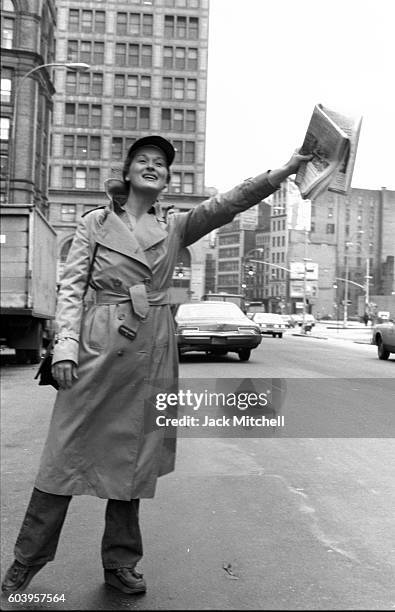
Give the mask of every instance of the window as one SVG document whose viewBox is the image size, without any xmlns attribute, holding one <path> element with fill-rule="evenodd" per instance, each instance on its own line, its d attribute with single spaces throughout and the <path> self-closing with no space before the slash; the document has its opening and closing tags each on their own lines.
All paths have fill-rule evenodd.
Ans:
<svg viewBox="0 0 395 612">
<path fill-rule="evenodd" d="M 4 141 L 8 141 L 9 140 L 10 120 L 10 119 L 5 117 L 1 117 L 0 122 L 0 140 Z"/>
<path fill-rule="evenodd" d="M 77 107 L 77 125 L 80 126 L 87 127 L 89 124 L 89 105 L 87 104 L 78 104 Z"/>
<path fill-rule="evenodd" d="M 93 63 L 96 64 L 103 64 L 104 62 L 104 43 L 95 41 L 94 43 L 93 56 Z"/>
<path fill-rule="evenodd" d="M 93 26 L 93 11 L 91 10 L 82 10 L 81 30 L 84 32 L 92 32 Z"/>
<path fill-rule="evenodd" d="M 94 95 L 101 95 L 103 92 L 103 74 L 101 73 L 94 73 L 92 74 L 92 78 L 91 93 Z"/>
<path fill-rule="evenodd" d="M 164 30 L 164 34 L 165 38 L 171 39 L 174 38 L 174 16 L 165 15 Z"/>
<path fill-rule="evenodd" d="M 151 77 L 147 76 L 141 76 L 140 92 L 140 96 L 144 98 L 150 98 L 151 96 Z"/>
<path fill-rule="evenodd" d="M 175 54 L 175 68 L 179 70 L 181 69 L 185 69 L 186 65 L 186 49 L 182 47 L 176 47 Z"/>
<path fill-rule="evenodd" d="M 100 169 L 98 168 L 89 168 L 88 175 L 88 188 L 93 189 L 99 189 L 100 187 Z"/>
<path fill-rule="evenodd" d="M 96 11 L 95 14 L 95 32 L 98 33 L 104 33 L 105 31 L 105 12 L 103 11 Z"/>
<path fill-rule="evenodd" d="M 171 181 L 171 185 L 173 193 L 181 193 L 181 173 L 175 172 L 172 173 Z"/>
<path fill-rule="evenodd" d="M 81 73 L 79 76 L 79 81 L 78 94 L 83 95 L 88 95 L 90 92 L 90 78 L 91 78 L 89 73 Z"/>
<path fill-rule="evenodd" d="M 91 122 L 90 120 L 91 127 L 101 127 L 102 121 L 102 106 L 100 105 L 92 105 L 91 110 Z"/>
<path fill-rule="evenodd" d="M 121 74 L 120 76 L 116 74 L 114 77 L 114 96 L 117 97 L 122 97 L 124 96 L 125 88 L 125 75 Z"/>
<path fill-rule="evenodd" d="M 187 82 L 187 91 L 186 96 L 187 100 L 196 100 L 197 98 L 197 80 L 195 79 L 188 79 Z"/>
<path fill-rule="evenodd" d="M 1 46 L 4 48 L 9 49 L 13 48 L 14 38 L 14 32 L 15 24 L 14 15 L 13 15 L 15 11 L 13 2 L 10 0 L 2 0 L 1 5 Z"/>
<path fill-rule="evenodd" d="M 125 66 L 126 64 L 126 50 L 127 48 L 126 44 L 122 43 L 118 43 L 116 44 L 115 53 L 115 65 L 118 66 Z"/>
<path fill-rule="evenodd" d="M 71 125 L 75 125 L 76 111 L 76 104 L 74 103 L 66 103 L 65 106 L 65 124 L 69 126 Z"/>
<path fill-rule="evenodd" d="M 144 67 L 151 67 L 152 65 L 152 46 L 150 45 L 142 45 L 141 58 L 141 66 Z"/>
<path fill-rule="evenodd" d="M 313 234 L 316 230 L 315 229 L 315 222 L 311 222 L 311 228 L 310 230 Z"/>
<path fill-rule="evenodd" d="M 188 70 L 197 70 L 198 66 L 198 50 L 195 48 L 189 48 L 187 51 L 187 66 Z"/>
<path fill-rule="evenodd" d="M 80 25 L 79 10 L 77 9 L 69 9 L 68 28 L 70 33 L 71 32 L 75 32 L 79 31 Z"/>
<path fill-rule="evenodd" d="M 74 156 L 74 136 L 70 135 L 65 135 L 63 139 L 63 156 L 66 158 L 73 158 Z"/>
<path fill-rule="evenodd" d="M 88 136 L 77 136 L 77 138 L 76 157 L 79 159 L 87 158 L 88 156 Z"/>
<path fill-rule="evenodd" d="M 78 189 L 85 189 L 87 185 L 87 169 L 85 168 L 76 168 L 75 175 L 75 187 Z"/>
<path fill-rule="evenodd" d="M 184 83 L 184 79 L 180 79 L 176 78 L 174 82 L 174 98 L 177 100 L 183 100 L 184 98 L 184 87 L 185 87 Z"/>
<path fill-rule="evenodd" d="M 76 205 L 70 204 L 65 204 L 61 205 L 61 221 L 64 222 L 75 222 L 76 218 Z"/>
<path fill-rule="evenodd" d="M 10 103 L 11 99 L 12 83 L 12 70 L 7 68 L 3 68 L 1 78 L 1 103 Z"/>
<path fill-rule="evenodd" d="M 190 194 L 193 193 L 194 189 L 194 174 L 192 173 L 186 173 L 184 174 L 183 189 L 184 193 Z"/>
<path fill-rule="evenodd" d="M 142 34 L 144 36 L 152 36 L 153 32 L 153 15 L 149 14 L 145 14 L 143 15 Z"/>
<path fill-rule="evenodd" d="M 77 93 L 77 73 L 73 71 L 68 71 L 66 74 L 66 93 L 73 94 Z"/>
<path fill-rule="evenodd" d="M 196 163 L 195 162 L 195 143 L 192 141 L 187 141 L 185 144 L 185 153 L 184 162 L 188 164 Z"/>
<path fill-rule="evenodd" d="M 62 187 L 65 188 L 72 188 L 73 186 L 73 168 L 71 167 L 63 167 L 62 172 Z"/>
<path fill-rule="evenodd" d="M 326 226 L 326 234 L 334 234 L 335 232 L 335 225 L 330 223 L 329 222 Z"/>
<path fill-rule="evenodd" d="M 123 139 L 119 137 L 113 137 L 112 142 L 112 159 L 121 160 L 123 157 Z"/>
<path fill-rule="evenodd" d="M 127 13 L 121 12 L 123 13 L 117 13 L 116 33 L 119 35 L 126 35 L 127 33 Z"/>
<path fill-rule="evenodd" d="M 76 62 L 78 59 L 78 41 L 74 40 L 68 40 L 67 47 L 67 60 L 71 62 Z"/>
<path fill-rule="evenodd" d="M 163 66 L 166 68 L 173 68 L 174 54 L 173 48 L 168 46 L 164 46 L 163 59 Z"/>
</svg>

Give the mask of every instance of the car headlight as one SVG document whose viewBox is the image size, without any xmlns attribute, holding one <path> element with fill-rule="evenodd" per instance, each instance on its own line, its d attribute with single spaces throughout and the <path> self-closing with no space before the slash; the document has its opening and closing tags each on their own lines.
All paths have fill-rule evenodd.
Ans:
<svg viewBox="0 0 395 612">
<path fill-rule="evenodd" d="M 253 335 L 257 333 L 257 332 L 256 328 L 248 327 L 239 327 L 238 330 L 241 333 L 245 333 Z"/>
</svg>

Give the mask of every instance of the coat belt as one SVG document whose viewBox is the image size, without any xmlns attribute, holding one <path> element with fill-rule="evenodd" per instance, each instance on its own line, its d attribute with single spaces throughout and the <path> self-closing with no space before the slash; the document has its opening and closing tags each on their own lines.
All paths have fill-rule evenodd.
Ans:
<svg viewBox="0 0 395 612">
<path fill-rule="evenodd" d="M 117 293 L 106 290 L 96 289 L 93 297 L 95 304 L 116 304 L 131 301 L 133 309 L 136 315 L 141 318 L 145 318 L 146 317 L 151 306 L 160 306 L 169 304 L 169 298 L 167 290 L 147 290 L 146 285 L 144 284 L 137 284 L 132 286 L 128 289 L 129 295 L 124 293 Z"/>
</svg>

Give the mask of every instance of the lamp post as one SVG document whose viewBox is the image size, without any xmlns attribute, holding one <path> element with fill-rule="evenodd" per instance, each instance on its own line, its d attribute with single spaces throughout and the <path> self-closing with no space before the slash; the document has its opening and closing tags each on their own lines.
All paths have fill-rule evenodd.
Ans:
<svg viewBox="0 0 395 612">
<path fill-rule="evenodd" d="M 11 167 L 8 174 L 8 188 L 7 190 L 8 202 L 10 202 L 10 190 L 11 176 L 14 172 L 16 151 L 15 141 L 16 131 L 16 120 L 19 96 L 21 90 L 23 85 L 27 79 L 29 77 L 36 72 L 45 68 L 52 67 L 64 67 L 77 72 L 86 72 L 90 67 L 90 65 L 80 62 L 53 62 L 51 63 L 42 64 L 33 68 L 23 75 L 15 88 L 14 95 L 14 100 L 12 116 L 11 135 L 12 156 L 9 159 L 12 160 Z"/>
</svg>

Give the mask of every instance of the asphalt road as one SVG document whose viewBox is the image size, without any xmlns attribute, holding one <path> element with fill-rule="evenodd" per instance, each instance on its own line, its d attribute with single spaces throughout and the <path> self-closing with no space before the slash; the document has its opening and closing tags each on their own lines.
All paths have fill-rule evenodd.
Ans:
<svg viewBox="0 0 395 612">
<path fill-rule="evenodd" d="M 240 363 L 236 357 L 208 360 L 201 356 L 186 357 L 181 364 L 182 384 L 201 388 L 214 379 L 222 390 L 247 379 L 256 386 L 259 377 L 282 391 L 278 412 L 284 413 L 289 433 L 276 426 L 258 435 L 253 428 L 240 428 L 240 437 L 228 437 L 216 427 L 210 435 L 180 431 L 176 472 L 159 480 L 156 499 L 143 501 L 141 512 L 145 551 L 141 567 L 150 588 L 145 596 L 129 598 L 103 587 L 100 560 L 100 540 L 103 527 L 104 501 L 84 496 L 73 499 L 63 531 L 57 558 L 37 575 L 26 593 L 65 593 L 65 603 L 12 604 L 2 599 L 2 609 L 117 610 L 130 609 L 153 610 L 333 610 L 350 609 L 386 610 L 395 608 L 394 571 L 394 452 L 393 440 L 394 358 L 387 362 L 378 361 L 374 347 L 347 342 L 288 336 L 282 339 L 265 338 L 248 363 Z M 36 366 L 10 366 L 2 368 L 2 573 L 12 558 L 12 549 L 31 491 L 55 393 L 51 388 L 38 387 L 32 379 Z M 342 436 L 328 437 L 339 430 Z"/>
</svg>

